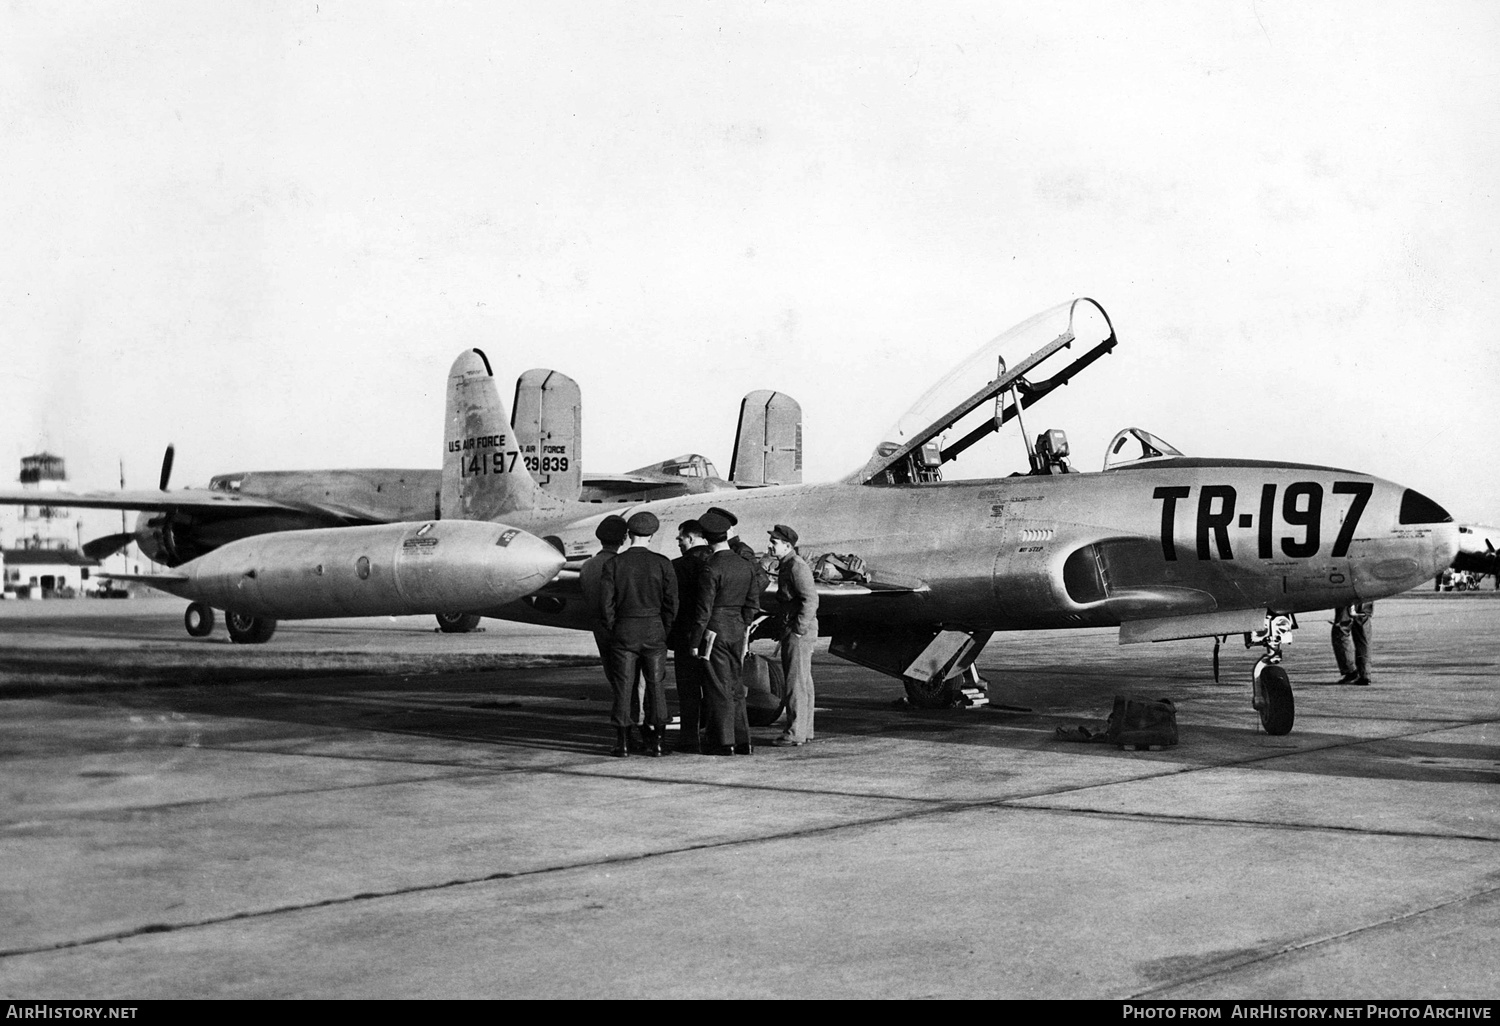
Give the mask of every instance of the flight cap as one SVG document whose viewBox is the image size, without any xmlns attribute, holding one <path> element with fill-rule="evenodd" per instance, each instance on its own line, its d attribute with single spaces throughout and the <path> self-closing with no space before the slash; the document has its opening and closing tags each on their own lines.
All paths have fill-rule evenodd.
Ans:
<svg viewBox="0 0 1500 1026">
<path fill-rule="evenodd" d="M 630 517 L 627 523 L 629 534 L 639 537 L 647 537 L 655 534 L 660 526 L 658 518 L 652 513 L 647 511 L 641 511 Z"/>
<path fill-rule="evenodd" d="M 794 529 L 786 525 L 780 524 L 776 524 L 768 533 L 771 539 L 781 539 L 796 547 L 798 540 L 798 534 Z"/>
<path fill-rule="evenodd" d="M 727 522 L 728 527 L 735 527 L 738 523 L 738 518 L 731 512 L 720 507 L 711 507 L 707 513 L 717 515 Z"/>
<path fill-rule="evenodd" d="M 624 541 L 627 533 L 627 523 L 620 515 L 610 514 L 596 526 L 595 537 L 605 545 L 619 545 Z"/>
<path fill-rule="evenodd" d="M 700 518 L 700 523 L 707 537 L 711 540 L 715 536 L 725 536 L 732 525 L 730 521 L 716 509 L 712 509 Z"/>
</svg>

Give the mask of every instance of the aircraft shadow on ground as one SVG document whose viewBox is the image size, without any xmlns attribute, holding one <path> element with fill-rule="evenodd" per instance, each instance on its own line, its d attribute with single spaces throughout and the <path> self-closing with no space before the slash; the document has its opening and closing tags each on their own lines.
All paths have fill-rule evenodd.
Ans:
<svg viewBox="0 0 1500 1026">
<path fill-rule="evenodd" d="M 957 745 L 1017 754 L 1044 753 L 1073 758 L 1148 761 L 1186 769 L 1247 765 L 1255 769 L 1338 777 L 1444 783 L 1500 783 L 1500 746 L 1443 742 L 1399 737 L 1373 738 L 1323 730 L 1296 730 L 1284 737 L 1271 737 L 1257 730 L 1255 714 L 1247 707 L 1239 714 L 1231 705 L 1249 698 L 1233 687 L 1155 686 L 1187 707 L 1179 716 L 1180 744 L 1153 751 L 1122 750 L 1115 745 L 1068 742 L 1057 738 L 1057 727 L 1101 729 L 1119 681 L 1084 681 L 1070 689 L 1065 708 L 1059 709 L 1050 670 L 1031 678 L 1025 671 L 1011 671 L 1011 697 L 1047 697 L 1054 704 L 1028 712 L 991 709 L 918 710 L 898 707 L 891 684 L 855 667 L 836 667 L 819 686 L 818 734 L 824 741 L 907 738 L 923 744 Z M 432 674 L 280 674 L 207 686 L 137 689 L 113 697 L 127 705 L 148 705 L 203 717 L 266 721 L 339 731 L 365 731 L 470 744 L 601 755 L 612 741 L 609 690 L 598 667 L 507 669 L 483 672 Z M 753 730 L 762 742 L 779 733 L 780 724 Z M 835 758 L 839 749 L 821 745 L 807 752 Z M 677 709 L 675 688 L 669 686 L 669 701 Z"/>
</svg>

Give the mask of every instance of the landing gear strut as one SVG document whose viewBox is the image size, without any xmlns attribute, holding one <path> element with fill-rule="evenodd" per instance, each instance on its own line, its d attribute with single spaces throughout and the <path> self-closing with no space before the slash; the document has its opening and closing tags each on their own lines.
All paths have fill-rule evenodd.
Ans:
<svg viewBox="0 0 1500 1026">
<path fill-rule="evenodd" d="M 1252 705 L 1259 713 L 1262 725 L 1267 734 L 1275 736 L 1286 735 L 1292 730 L 1295 717 L 1294 697 L 1288 675 L 1280 665 L 1283 645 L 1291 640 L 1288 636 L 1297 626 L 1294 616 L 1267 612 L 1264 628 L 1246 635 L 1246 648 L 1260 644 L 1265 650 L 1252 671 Z"/>
</svg>

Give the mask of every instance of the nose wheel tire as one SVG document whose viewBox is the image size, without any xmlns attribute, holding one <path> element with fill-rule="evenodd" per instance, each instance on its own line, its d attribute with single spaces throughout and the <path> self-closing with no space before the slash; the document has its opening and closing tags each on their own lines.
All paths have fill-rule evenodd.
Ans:
<svg viewBox="0 0 1500 1026">
<path fill-rule="evenodd" d="M 1279 736 L 1288 734 L 1292 729 L 1295 717 L 1294 699 L 1290 681 L 1284 669 L 1275 665 L 1266 667 L 1260 672 L 1259 682 L 1263 700 L 1258 710 L 1263 727 L 1268 735 Z"/>
<path fill-rule="evenodd" d="M 275 632 L 277 622 L 274 618 L 252 616 L 230 612 L 226 612 L 226 625 L 231 641 L 240 644 L 262 644 L 269 640 Z"/>
<path fill-rule="evenodd" d="M 206 637 L 212 633 L 215 623 L 215 616 L 213 608 L 201 602 L 193 602 L 187 608 L 184 615 L 185 628 L 188 635 L 195 637 Z"/>
</svg>

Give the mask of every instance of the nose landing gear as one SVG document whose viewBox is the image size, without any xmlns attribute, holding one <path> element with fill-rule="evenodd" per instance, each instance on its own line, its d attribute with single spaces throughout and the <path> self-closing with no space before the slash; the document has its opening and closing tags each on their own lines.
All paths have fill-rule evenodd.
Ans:
<svg viewBox="0 0 1500 1026">
<path fill-rule="evenodd" d="M 1260 715 L 1261 723 L 1267 734 L 1275 736 L 1286 735 L 1291 731 L 1295 717 L 1294 697 L 1288 675 L 1280 665 L 1283 645 L 1291 641 L 1290 632 L 1298 628 L 1294 616 L 1268 613 L 1263 629 L 1245 635 L 1247 649 L 1258 644 L 1265 650 L 1252 671 L 1252 705 Z"/>
</svg>

